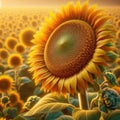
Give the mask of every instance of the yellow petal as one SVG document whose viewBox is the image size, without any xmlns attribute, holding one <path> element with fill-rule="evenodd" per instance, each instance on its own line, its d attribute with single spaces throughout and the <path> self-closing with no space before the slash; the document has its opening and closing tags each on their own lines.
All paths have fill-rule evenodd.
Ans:
<svg viewBox="0 0 120 120">
<path fill-rule="evenodd" d="M 61 93 L 64 85 L 65 79 L 60 79 L 58 82 L 58 89 Z"/>
<path fill-rule="evenodd" d="M 85 12 L 81 12 L 81 19 L 85 20 L 87 11 L 88 11 L 88 1 L 86 1 L 81 8 L 82 9 L 80 10 Z"/>
<path fill-rule="evenodd" d="M 69 78 L 67 79 L 65 79 L 64 84 L 65 89 L 70 93 L 70 82 Z"/>
<path fill-rule="evenodd" d="M 46 73 L 48 72 L 48 70 L 44 68 L 44 69 L 37 70 L 37 72 L 34 72 L 34 78 L 36 78 L 36 77 Z"/>
<path fill-rule="evenodd" d="M 102 17 L 96 21 L 95 22 L 93 28 L 96 29 L 103 25 L 107 20 L 109 20 L 110 17 L 106 16 L 105 16 L 103 17 Z"/>
<path fill-rule="evenodd" d="M 101 47 L 107 44 L 108 43 L 114 41 L 111 39 L 105 39 L 107 40 L 102 40 L 97 42 L 97 48 Z"/>
<path fill-rule="evenodd" d="M 76 89 L 77 81 L 76 75 L 72 75 L 74 76 L 70 77 L 70 85 L 72 89 L 74 92 L 75 93 L 76 93 Z"/>
<path fill-rule="evenodd" d="M 95 16 L 102 12 L 104 10 L 100 9 L 97 9 L 93 11 L 89 14 L 88 19 L 89 22 L 90 20 L 90 24 L 91 23 Z"/>
<path fill-rule="evenodd" d="M 77 80 L 77 84 L 80 84 L 78 85 L 85 89 L 86 87 L 86 82 L 87 81 L 83 80 L 81 72 L 80 74 L 79 72 L 76 76 Z"/>
<path fill-rule="evenodd" d="M 94 59 L 94 57 L 98 56 L 102 56 L 106 54 L 106 51 L 105 51 L 101 49 L 97 48 L 96 50 L 95 48 L 95 51 L 93 59 Z"/>
<path fill-rule="evenodd" d="M 82 78 L 88 82 L 92 84 L 93 84 L 93 81 L 89 75 L 89 74 L 85 68 L 81 73 L 82 74 Z"/>
<path fill-rule="evenodd" d="M 60 78 L 58 77 L 56 77 L 52 80 L 51 85 L 49 89 L 50 90 L 55 86 L 53 85 L 57 85 L 56 84 Z"/>
<path fill-rule="evenodd" d="M 46 79 L 44 83 L 43 81 L 42 88 L 44 88 L 50 83 L 54 80 L 55 76 L 52 75 Z"/>
<path fill-rule="evenodd" d="M 94 57 L 93 61 L 92 59 L 93 62 L 99 64 L 97 65 L 102 65 L 108 67 L 108 65 L 105 59 L 101 57 Z"/>
<path fill-rule="evenodd" d="M 86 70 L 91 73 L 95 74 L 95 75 L 99 76 L 100 73 L 99 72 L 96 67 L 95 62 L 94 64 L 91 60 L 87 66 L 86 65 Z"/>
</svg>

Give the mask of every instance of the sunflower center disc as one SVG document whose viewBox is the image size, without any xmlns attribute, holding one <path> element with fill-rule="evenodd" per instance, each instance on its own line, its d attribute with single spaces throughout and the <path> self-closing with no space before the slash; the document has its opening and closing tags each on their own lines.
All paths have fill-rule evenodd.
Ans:
<svg viewBox="0 0 120 120">
<path fill-rule="evenodd" d="M 86 65 L 91 59 L 93 55 L 96 44 L 95 37 L 93 30 L 89 24 L 83 21 L 79 20 L 71 20 L 66 22 L 65 22 L 57 27 L 50 36 L 46 44 L 44 54 L 45 63 L 49 71 L 51 71 L 51 73 L 59 77 L 69 77 L 73 75 L 83 69 Z"/>
</svg>

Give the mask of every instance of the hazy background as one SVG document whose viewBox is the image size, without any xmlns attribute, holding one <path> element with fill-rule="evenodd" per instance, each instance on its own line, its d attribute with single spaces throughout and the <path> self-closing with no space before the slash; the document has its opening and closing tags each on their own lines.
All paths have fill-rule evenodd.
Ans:
<svg viewBox="0 0 120 120">
<path fill-rule="evenodd" d="M 65 4 L 69 1 L 75 1 L 75 2 L 79 0 L 0 0 L 2 3 L 1 2 L 1 7 L 38 7 L 36 6 L 43 7 L 54 7 L 59 6 Z M 120 6 L 120 0 L 89 0 L 91 4 L 96 3 L 98 3 L 99 6 Z M 80 0 L 82 2 L 86 0 Z"/>
</svg>

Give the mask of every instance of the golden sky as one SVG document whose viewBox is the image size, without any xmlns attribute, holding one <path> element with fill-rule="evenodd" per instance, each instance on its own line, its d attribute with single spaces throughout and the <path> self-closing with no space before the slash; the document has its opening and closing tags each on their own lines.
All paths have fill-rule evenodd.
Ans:
<svg viewBox="0 0 120 120">
<path fill-rule="evenodd" d="M 69 1 L 79 1 L 77 0 L 2 0 L 2 7 L 29 7 L 40 6 L 44 7 L 44 6 L 48 7 L 46 6 L 53 6 L 51 7 L 55 6 L 59 6 L 65 4 Z M 115 5 L 120 6 L 120 0 L 88 0 L 92 3 L 98 3 L 100 6 L 105 5 L 110 6 L 114 6 Z M 83 2 L 84 1 L 86 0 L 79 0 Z"/>
</svg>

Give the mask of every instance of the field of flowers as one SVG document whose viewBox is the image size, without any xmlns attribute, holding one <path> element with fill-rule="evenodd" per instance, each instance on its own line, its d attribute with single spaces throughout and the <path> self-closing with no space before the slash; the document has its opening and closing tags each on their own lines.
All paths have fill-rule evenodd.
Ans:
<svg viewBox="0 0 120 120">
<path fill-rule="evenodd" d="M 69 5 L 67 7 L 63 8 L 61 14 L 54 15 L 51 11 L 55 9 L 27 8 L 1 8 L 0 11 L 0 120 L 94 120 L 120 120 L 120 45 L 120 7 L 108 7 L 104 8 L 105 14 L 109 15 L 110 19 L 108 23 L 103 24 L 106 20 L 99 10 L 97 11 L 94 6 L 88 9 L 86 4 L 79 10 L 79 3 L 75 6 Z M 89 23 L 95 31 L 91 33 L 91 27 L 87 28 L 88 24 L 79 22 L 77 17 L 80 11 L 80 19 Z M 60 39 L 66 34 L 68 34 L 67 39 L 71 39 L 71 41 L 65 41 Z M 75 39 L 77 43 L 73 44 L 74 39 L 70 34 L 77 36 Z M 81 38 L 83 42 L 85 37 L 86 42 L 81 43 L 76 39 Z M 77 56 L 82 49 L 85 53 Z M 81 28 L 83 31 L 78 34 L 78 32 Z M 97 53 L 94 56 L 90 51 Z M 92 36 L 96 31 L 96 37 Z M 88 41 L 90 36 L 92 42 Z M 46 46 L 47 37 L 49 41 Z M 95 38 L 97 41 L 94 46 Z M 73 27 L 77 24 L 79 27 Z M 69 47 L 73 45 L 72 50 Z M 70 64 L 66 63 L 71 60 Z M 49 20 L 49 12 L 51 17 Z M 68 23 L 67 23 L 68 20 L 72 20 Z M 81 45 L 79 48 L 77 44 Z M 83 49 L 85 45 L 85 52 Z M 72 51 L 70 54 L 68 50 Z M 86 64 L 90 62 L 90 65 Z M 77 6 L 77 9 L 74 8 Z M 74 10 L 78 11 L 74 12 Z"/>
</svg>

